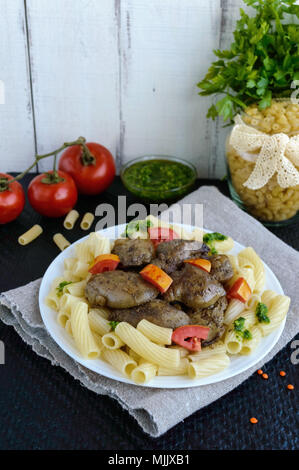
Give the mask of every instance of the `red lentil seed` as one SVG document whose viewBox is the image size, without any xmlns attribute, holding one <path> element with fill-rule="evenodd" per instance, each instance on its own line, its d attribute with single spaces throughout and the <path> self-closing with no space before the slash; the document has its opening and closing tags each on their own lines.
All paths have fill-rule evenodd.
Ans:
<svg viewBox="0 0 299 470">
<path fill-rule="evenodd" d="M 259 423 L 258 422 L 257 418 L 253 417 L 249 419 L 251 420 L 249 421 L 253 424 Z"/>
<path fill-rule="evenodd" d="M 262 374 L 262 378 L 267 380 L 268 378 L 268 374 L 264 373 Z"/>
<path fill-rule="evenodd" d="M 263 372 L 260 368 L 257 372 L 259 375 L 263 374 Z"/>
<path fill-rule="evenodd" d="M 279 375 L 280 373 L 280 377 L 281 375 L 282 377 L 286 376 L 286 372 L 284 371 L 280 371 Z"/>
<path fill-rule="evenodd" d="M 294 390 L 294 386 L 292 384 L 288 384 L 287 387 L 289 390 Z"/>
</svg>

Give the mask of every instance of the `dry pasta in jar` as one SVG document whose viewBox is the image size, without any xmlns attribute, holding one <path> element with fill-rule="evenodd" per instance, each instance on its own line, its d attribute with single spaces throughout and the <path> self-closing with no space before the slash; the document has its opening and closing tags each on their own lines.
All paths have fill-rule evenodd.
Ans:
<svg viewBox="0 0 299 470">
<path fill-rule="evenodd" d="M 253 105 L 248 108 L 242 117 L 243 126 L 237 130 L 235 125 L 227 142 L 227 158 L 231 182 L 241 201 L 248 211 L 256 217 L 268 222 L 279 222 L 292 218 L 299 210 L 299 105 L 288 101 L 273 101 L 271 106 L 263 110 L 259 110 L 257 105 Z M 233 138 L 236 130 L 238 139 Z"/>
</svg>

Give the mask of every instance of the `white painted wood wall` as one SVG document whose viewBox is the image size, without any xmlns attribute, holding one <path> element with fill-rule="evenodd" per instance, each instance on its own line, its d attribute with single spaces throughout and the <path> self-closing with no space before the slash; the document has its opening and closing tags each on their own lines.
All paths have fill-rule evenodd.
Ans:
<svg viewBox="0 0 299 470">
<path fill-rule="evenodd" d="M 222 129 L 222 123 L 207 120 L 205 116 L 211 99 L 198 96 L 196 84 L 204 75 L 213 57 L 212 49 L 229 46 L 242 0 L 0 0 L 0 85 L 5 88 L 5 103 L 0 104 L 0 171 L 18 171 L 30 165 L 36 152 L 43 153 L 58 147 L 62 142 L 84 135 L 89 141 L 97 141 L 108 147 L 116 157 L 118 168 L 124 162 L 141 155 L 152 153 L 167 154 L 186 158 L 197 166 L 199 175 L 203 177 L 222 177 L 224 173 L 224 140 L 228 129 Z M 38 170 L 51 168 L 51 162 L 44 159 Z"/>
</svg>

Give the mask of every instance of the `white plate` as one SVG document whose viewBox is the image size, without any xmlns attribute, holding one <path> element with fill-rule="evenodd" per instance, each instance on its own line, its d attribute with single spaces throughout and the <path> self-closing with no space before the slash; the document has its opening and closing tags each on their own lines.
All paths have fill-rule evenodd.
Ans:
<svg viewBox="0 0 299 470">
<path fill-rule="evenodd" d="M 63 269 L 64 259 L 74 256 L 74 245 L 88 237 L 83 237 L 58 255 L 50 265 L 44 276 L 40 287 L 39 296 L 39 303 L 41 315 L 48 332 L 65 353 L 87 368 L 106 377 L 123 382 L 136 385 L 136 384 L 116 371 L 113 367 L 100 359 L 91 360 L 87 360 L 81 357 L 75 345 L 74 341 L 58 323 L 56 319 L 57 313 L 45 304 L 45 299 L 49 291 L 53 280 L 62 275 Z M 196 380 L 190 379 L 186 376 L 178 376 L 156 377 L 144 386 L 148 387 L 163 388 L 184 388 L 200 386 L 222 381 L 241 373 L 253 366 L 263 358 L 274 346 L 278 340 L 284 328 L 285 321 L 283 321 L 279 328 L 267 336 L 263 338 L 258 347 L 250 356 L 230 356 L 231 362 L 228 368 L 217 374 Z M 264 262 L 266 277 L 266 282 L 265 289 L 269 289 L 273 290 L 279 294 L 283 294 L 282 288 L 277 278 L 267 265 Z M 124 230 L 125 224 L 105 229 L 100 233 L 111 239 L 116 239 Z M 231 253 L 236 254 L 245 247 L 235 241 L 234 248 Z M 184 225 L 187 230 L 192 230 L 192 227 Z M 207 233 L 212 230 L 204 229 Z"/>
</svg>

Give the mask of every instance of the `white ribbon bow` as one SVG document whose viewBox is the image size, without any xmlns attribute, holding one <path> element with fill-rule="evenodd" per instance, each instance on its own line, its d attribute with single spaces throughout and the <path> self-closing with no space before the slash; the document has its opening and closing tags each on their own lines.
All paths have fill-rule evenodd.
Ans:
<svg viewBox="0 0 299 470">
<path fill-rule="evenodd" d="M 229 142 L 232 147 L 244 158 L 256 162 L 253 170 L 246 182 L 242 184 L 248 188 L 255 190 L 263 187 L 276 172 L 277 174 L 277 180 L 279 185 L 283 188 L 299 185 L 299 173 L 294 165 L 299 166 L 299 135 L 290 138 L 286 134 L 282 133 L 271 135 L 259 131 L 252 127 L 245 124 L 239 115 L 235 119 L 235 124 L 232 131 Z M 259 155 L 249 154 L 245 152 L 254 152 L 260 150 Z"/>
</svg>

